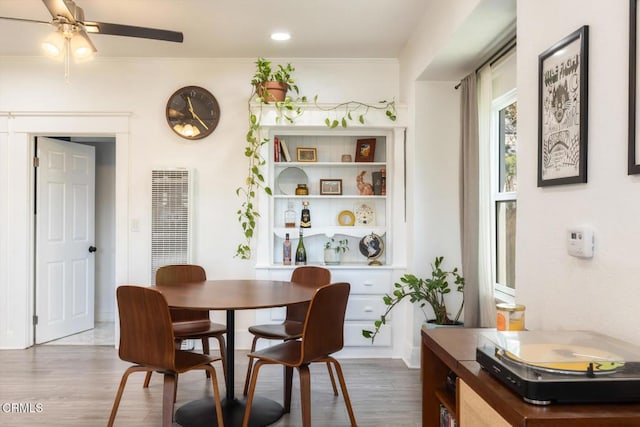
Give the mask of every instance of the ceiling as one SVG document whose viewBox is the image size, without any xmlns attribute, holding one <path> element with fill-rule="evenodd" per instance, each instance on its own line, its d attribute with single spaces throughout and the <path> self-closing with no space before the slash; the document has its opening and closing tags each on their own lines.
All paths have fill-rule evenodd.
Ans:
<svg viewBox="0 0 640 427">
<path fill-rule="evenodd" d="M 86 20 L 158 28 L 184 32 L 183 44 L 116 36 L 92 34 L 91 38 L 98 50 L 98 57 L 253 58 L 261 56 L 275 58 L 295 57 L 308 58 L 397 58 L 413 30 L 434 5 L 442 7 L 452 0 L 279 0 L 268 2 L 256 0 L 75 0 L 84 10 Z M 438 73 L 446 72 L 449 62 L 459 63 L 477 60 L 478 52 L 482 52 L 496 35 L 503 31 L 508 22 L 515 23 L 515 0 L 481 0 L 479 6 L 467 24 L 456 35 L 456 39 L 440 57 Z M 39 43 L 53 30 L 51 25 L 14 21 L 0 20 L 0 56 L 43 56 Z M 0 16 L 23 18 L 50 22 L 51 17 L 41 0 L 0 0 Z M 293 38 L 285 43 L 270 40 L 269 35 L 275 31 L 289 31 Z M 505 4 L 513 4 L 505 10 Z"/>
</svg>

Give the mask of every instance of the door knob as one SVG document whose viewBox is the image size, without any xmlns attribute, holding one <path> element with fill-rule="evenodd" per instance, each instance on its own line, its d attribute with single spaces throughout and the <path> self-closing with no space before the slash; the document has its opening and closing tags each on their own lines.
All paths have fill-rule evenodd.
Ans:
<svg viewBox="0 0 640 427">
<path fill-rule="evenodd" d="M 96 250 L 98 249 L 94 246 L 90 246 L 88 250 L 91 253 L 98 251 Z"/>
</svg>

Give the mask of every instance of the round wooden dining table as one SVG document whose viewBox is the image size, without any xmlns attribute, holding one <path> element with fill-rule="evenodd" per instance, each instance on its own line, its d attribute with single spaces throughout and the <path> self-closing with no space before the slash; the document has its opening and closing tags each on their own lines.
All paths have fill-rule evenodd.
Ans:
<svg viewBox="0 0 640 427">
<path fill-rule="evenodd" d="M 315 291 L 315 288 L 292 282 L 263 280 L 208 280 L 206 281 L 186 284 L 155 286 L 165 297 L 169 306 L 175 308 L 215 310 L 225 310 L 227 331 L 226 354 L 227 371 L 226 386 L 226 397 L 222 402 L 225 426 L 241 426 L 244 415 L 246 399 L 236 399 L 234 387 L 235 310 L 269 308 L 310 301 Z M 214 399 L 202 399 L 190 402 L 177 409 L 174 420 L 183 427 L 217 426 Z M 284 408 L 278 403 L 265 397 L 255 396 L 252 404 L 250 426 L 265 426 L 273 423 L 282 417 Z"/>
</svg>

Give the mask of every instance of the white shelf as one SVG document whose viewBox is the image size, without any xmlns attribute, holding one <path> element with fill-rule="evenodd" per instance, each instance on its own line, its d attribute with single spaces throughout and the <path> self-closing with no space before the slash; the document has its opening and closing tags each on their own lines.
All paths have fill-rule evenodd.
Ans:
<svg viewBox="0 0 640 427">
<path fill-rule="evenodd" d="M 362 167 L 385 167 L 387 163 L 385 162 L 274 162 L 274 166 L 277 168 L 296 167 Z"/>
<path fill-rule="evenodd" d="M 320 227 L 302 228 L 304 238 L 321 235 L 329 238 L 335 235 L 343 235 L 353 237 L 360 238 L 373 233 L 382 237 L 386 234 L 386 227 L 374 227 L 352 226 L 333 226 L 329 227 Z M 297 238 L 300 229 L 296 228 L 274 227 L 273 230 L 274 235 L 283 239 L 288 232 L 291 238 Z"/>
<path fill-rule="evenodd" d="M 287 195 L 277 194 L 272 196 L 275 199 L 328 199 L 373 199 L 371 200 L 380 199 L 385 199 L 388 197 L 385 195 L 320 195 L 316 194 L 308 195 Z"/>
</svg>

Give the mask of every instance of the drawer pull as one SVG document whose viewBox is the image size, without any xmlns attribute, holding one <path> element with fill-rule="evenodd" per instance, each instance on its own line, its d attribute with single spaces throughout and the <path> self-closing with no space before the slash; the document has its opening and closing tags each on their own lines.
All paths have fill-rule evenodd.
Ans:
<svg viewBox="0 0 640 427">
<path fill-rule="evenodd" d="M 368 306 L 364 307 L 364 312 L 373 312 L 373 308 L 371 306 Z"/>
<path fill-rule="evenodd" d="M 368 282 L 363 282 L 364 287 L 365 286 L 369 286 L 370 287 L 374 285 L 372 284 L 374 283 L 370 282 L 366 281 Z"/>
</svg>

